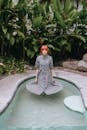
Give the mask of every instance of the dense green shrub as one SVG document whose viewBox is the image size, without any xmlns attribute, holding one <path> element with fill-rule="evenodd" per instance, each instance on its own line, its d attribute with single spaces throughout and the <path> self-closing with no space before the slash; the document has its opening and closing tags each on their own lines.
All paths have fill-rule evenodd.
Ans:
<svg viewBox="0 0 87 130">
<path fill-rule="evenodd" d="M 12 57 L 11 58 L 7 57 L 0 57 L 0 63 L 2 63 L 0 66 L 0 74 L 12 74 L 24 72 L 25 68 L 25 62 L 23 60 L 19 60 L 19 61 Z"/>
<path fill-rule="evenodd" d="M 82 1 L 83 9 L 79 12 L 77 8 L 72 4 L 74 3 L 70 1 L 72 0 L 66 0 L 66 2 L 62 3 L 61 4 L 61 0 L 57 0 L 40 2 L 38 0 L 34 0 L 33 2 L 25 0 L 19 0 L 18 3 L 13 3 L 12 0 L 8 1 L 2 0 L 0 2 L 0 55 L 5 56 L 12 56 L 16 58 L 16 59 L 20 59 L 22 58 L 25 60 L 34 61 L 34 59 L 39 53 L 39 49 L 42 44 L 48 44 L 49 47 L 51 51 L 51 53 L 54 57 L 54 61 L 67 59 L 68 58 L 81 58 L 84 53 L 86 52 L 87 48 L 87 18 L 86 20 L 87 12 L 87 2 L 83 0 L 80 1 Z M 4 66 L 1 71 L 3 70 L 4 72 Z"/>
</svg>

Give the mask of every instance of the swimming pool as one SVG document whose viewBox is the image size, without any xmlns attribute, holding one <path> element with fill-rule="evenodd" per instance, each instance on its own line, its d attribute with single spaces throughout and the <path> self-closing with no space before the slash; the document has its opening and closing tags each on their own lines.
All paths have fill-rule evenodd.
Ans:
<svg viewBox="0 0 87 130">
<path fill-rule="evenodd" d="M 5 111 L 5 112 L 0 115 L 0 129 L 3 130 L 25 130 L 65 130 L 87 130 L 87 118 L 85 114 L 83 114 L 76 112 L 70 110 L 65 107 L 63 101 L 65 97 L 73 95 L 80 95 L 79 90 L 72 84 L 64 80 L 60 79 L 54 79 L 56 80 L 64 85 L 64 89 L 60 92 L 54 95 L 49 96 L 45 95 L 41 95 L 41 96 L 34 95 L 28 92 L 25 87 L 27 82 L 30 82 L 35 79 L 32 79 L 25 81 L 20 85 L 18 90 L 17 91 L 15 96 L 12 101 L 8 107 Z"/>
</svg>

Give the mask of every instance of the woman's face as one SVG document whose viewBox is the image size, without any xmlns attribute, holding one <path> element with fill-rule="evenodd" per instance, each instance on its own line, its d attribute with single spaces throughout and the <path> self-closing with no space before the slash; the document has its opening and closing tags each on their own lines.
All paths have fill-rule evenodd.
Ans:
<svg viewBox="0 0 87 130">
<path fill-rule="evenodd" d="M 42 49 L 42 55 L 46 56 L 48 52 L 48 51 L 44 49 L 43 51 Z"/>
</svg>

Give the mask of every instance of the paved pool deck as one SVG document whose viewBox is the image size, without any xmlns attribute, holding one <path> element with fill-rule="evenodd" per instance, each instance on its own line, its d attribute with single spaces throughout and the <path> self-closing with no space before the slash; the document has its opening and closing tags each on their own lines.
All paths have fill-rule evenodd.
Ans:
<svg viewBox="0 0 87 130">
<path fill-rule="evenodd" d="M 36 72 L 34 71 L 30 72 L 32 71 L 28 71 L 28 72 L 20 74 L 16 74 L 8 76 L 0 80 L 0 113 L 2 113 L 9 104 L 13 98 L 15 93 L 16 92 L 18 87 L 21 82 L 29 78 L 36 76 Z M 55 75 L 53 75 L 63 79 L 67 80 L 73 83 L 77 86 L 80 91 L 83 101 L 85 107 L 87 110 L 87 77 L 85 76 L 81 76 L 81 75 L 70 72 L 59 70 L 55 70 L 54 73 L 55 71 Z"/>
</svg>

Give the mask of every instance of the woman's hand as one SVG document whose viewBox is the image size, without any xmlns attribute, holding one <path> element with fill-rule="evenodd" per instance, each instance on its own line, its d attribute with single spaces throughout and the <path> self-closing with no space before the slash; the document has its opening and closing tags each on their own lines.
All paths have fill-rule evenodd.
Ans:
<svg viewBox="0 0 87 130">
<path fill-rule="evenodd" d="M 52 70 L 52 76 L 56 76 L 56 74 L 54 70 Z"/>
<path fill-rule="evenodd" d="M 37 77 L 36 75 L 35 82 L 36 84 L 37 82 Z"/>
<path fill-rule="evenodd" d="M 35 83 L 39 82 L 38 81 L 37 78 L 38 80 L 38 70 L 36 70 L 36 74 Z"/>
</svg>

